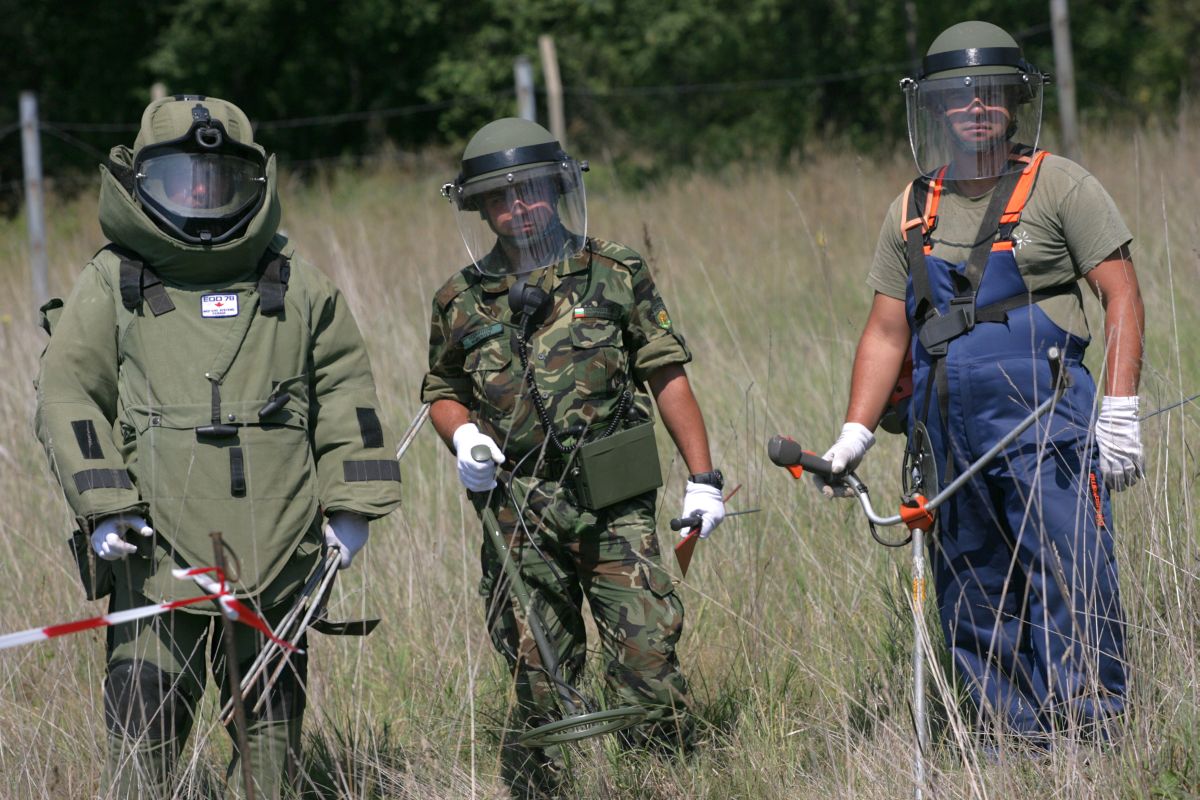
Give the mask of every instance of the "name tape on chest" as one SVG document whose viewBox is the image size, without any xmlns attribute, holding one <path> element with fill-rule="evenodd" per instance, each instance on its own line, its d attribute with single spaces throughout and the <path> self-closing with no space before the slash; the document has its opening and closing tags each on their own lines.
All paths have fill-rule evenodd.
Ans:
<svg viewBox="0 0 1200 800">
<path fill-rule="evenodd" d="M 236 317 L 239 313 L 238 294 L 209 294 L 201 296 L 201 315 L 205 318 Z"/>
</svg>

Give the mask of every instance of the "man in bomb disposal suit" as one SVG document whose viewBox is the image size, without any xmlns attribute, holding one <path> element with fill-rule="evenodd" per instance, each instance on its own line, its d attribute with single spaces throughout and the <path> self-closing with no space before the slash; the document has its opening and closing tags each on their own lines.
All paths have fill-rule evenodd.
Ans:
<svg viewBox="0 0 1200 800">
<path fill-rule="evenodd" d="M 298 259 L 279 228 L 275 159 L 253 141 L 247 115 L 229 102 L 199 95 L 158 100 L 145 110 L 133 149 L 117 146 L 101 171 L 100 224 L 110 243 L 87 264 L 65 305 L 53 300 L 44 310 L 52 334 L 39 373 L 36 429 L 80 528 L 75 541 L 90 596 L 109 595 L 110 611 L 195 596 L 196 585 L 173 578 L 171 568 L 213 564 L 212 531 L 219 531 L 237 559 L 236 593 L 251 600 L 275 626 L 328 547 L 340 548 L 343 569 L 366 542 L 369 522 L 399 506 L 400 475 L 383 425 L 365 347 L 345 299 L 321 272 Z M 108 741 L 105 790 L 121 798 L 172 797 L 171 775 L 204 689 L 207 650 L 224 699 L 230 696 L 220 635 L 213 634 L 215 607 L 190 606 L 153 619 L 109 629 L 104 701 Z M 259 713 L 250 713 L 260 689 L 252 688 L 246 699 L 250 753 L 258 797 L 276 797 L 295 786 L 306 675 L 306 657 L 294 655 Z M 263 643 L 260 635 L 239 624 L 235 650 L 243 672 Z M 230 766 L 232 793 L 241 796 L 240 771 Z"/>
<path fill-rule="evenodd" d="M 643 260 L 627 247 L 587 237 L 582 165 L 566 155 L 550 133 L 533 122 L 503 118 L 485 126 L 467 143 L 458 180 L 442 189 L 453 203 L 471 262 L 437 291 L 432 308 L 429 367 L 421 392 L 436 429 L 457 457 L 460 481 L 471 492 L 497 491 L 497 469 L 503 485 L 499 520 L 527 584 L 541 597 L 546 626 L 569 684 L 580 675 L 587 650 L 580 604 L 587 595 L 608 661 L 604 676 L 610 697 L 622 705 L 644 706 L 650 714 L 633 740 L 686 744 L 689 736 L 687 687 L 675 654 L 684 612 L 662 565 L 654 527 L 655 490 L 662 483 L 654 443 L 650 392 L 690 471 L 682 516 L 700 514 L 704 537 L 723 520 L 722 475 L 712 467 L 704 423 L 683 367 L 692 357 L 674 327 Z M 501 565 L 485 542 L 482 587 L 493 642 L 515 668 L 520 724 L 531 727 L 554 717 L 554 688 L 544 675 L 532 637 L 502 578 Z M 507 776 L 519 794 L 526 779 L 546 790 L 555 783 L 555 751 L 529 751 L 511 742 L 504 747 Z M 479 463 L 471 452 L 482 444 L 492 457 Z"/>
<path fill-rule="evenodd" d="M 853 470 L 867 450 L 907 353 L 913 358 L 913 392 L 906 417 L 911 446 L 927 432 L 942 486 L 993 447 L 1054 390 L 1046 352 L 1058 347 L 1071 385 L 1050 413 L 1009 445 L 940 510 L 933 562 L 941 624 L 959 677 L 975 702 L 983 730 L 1045 745 L 1056 734 L 1105 738 L 1125 707 L 1124 620 L 1120 602 L 1108 490 L 1122 491 L 1140 480 L 1143 460 L 1137 412 L 1144 311 L 1128 246 L 1132 238 L 1111 198 L 1092 175 L 1075 163 L 1037 149 L 1044 76 L 1024 60 L 1015 39 L 993 24 L 973 21 L 954 25 L 933 40 L 918 80 L 904 80 L 911 143 L 920 175 L 893 203 L 885 220 L 868 280 L 876 294 L 858 347 L 845 426 L 826 456 L 837 470 Z M 1095 386 L 1081 360 L 1089 340 L 1078 282 L 1082 278 L 1104 304 L 1105 393 L 1094 425 Z M 844 493 L 844 485 L 817 480 L 827 494 Z"/>
</svg>

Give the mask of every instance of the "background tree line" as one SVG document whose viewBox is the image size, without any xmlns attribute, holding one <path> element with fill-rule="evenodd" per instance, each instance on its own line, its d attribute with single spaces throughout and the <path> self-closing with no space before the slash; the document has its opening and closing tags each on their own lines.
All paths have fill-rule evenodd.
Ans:
<svg viewBox="0 0 1200 800">
<path fill-rule="evenodd" d="M 678 165 L 708 167 L 741 160 L 782 161 L 802 155 L 807 144 L 832 139 L 865 149 L 892 145 L 903 133 L 903 98 L 896 85 L 942 27 L 972 16 L 993 21 L 1018 35 L 1031 62 L 1053 69 L 1048 0 L 928 0 L 882 3 L 869 0 L 555 0 L 515 3 L 494 0 L 175 0 L 0 0 L 7 24 L 0 29 L 0 183 L 20 180 L 19 137 L 14 129 L 19 91 L 37 90 L 47 128 L 43 140 L 46 173 L 61 176 L 90 169 L 113 144 L 131 142 L 152 82 L 162 81 L 170 92 L 197 92 L 232 98 L 259 124 L 258 138 L 292 164 L 373 153 L 387 143 L 406 151 L 461 142 L 474 128 L 495 116 L 514 113 L 512 62 L 518 54 L 529 55 L 538 73 L 537 36 L 549 32 L 557 42 L 571 147 L 583 157 L 610 159 L 634 176 Z M 1085 123 L 1177 114 L 1200 76 L 1200 0 L 1077 0 L 1070 9 L 1080 104 Z M 1046 117 L 1053 120 L 1053 92 Z"/>
</svg>

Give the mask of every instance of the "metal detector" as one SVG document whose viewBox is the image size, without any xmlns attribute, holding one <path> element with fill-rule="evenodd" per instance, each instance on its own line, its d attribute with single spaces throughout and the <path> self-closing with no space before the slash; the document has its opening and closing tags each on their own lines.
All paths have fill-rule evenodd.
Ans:
<svg viewBox="0 0 1200 800">
<path fill-rule="evenodd" d="M 926 499 L 926 493 L 935 491 L 939 485 L 935 458 L 926 427 L 919 422 L 914 424 L 903 465 L 902 482 L 904 494 L 897 514 L 885 517 L 877 514 L 872 505 L 866 485 L 852 472 L 835 476 L 830 463 L 804 449 L 794 440 L 781 436 L 772 437 L 768 445 L 768 455 L 772 462 L 788 470 L 798 480 L 806 470 L 832 482 L 840 481 L 851 488 L 857 496 L 876 540 L 887 546 L 897 547 L 912 543 L 912 580 L 911 603 L 914 630 L 912 707 L 917 736 L 913 762 L 915 788 L 914 797 L 921 800 L 925 785 L 924 754 L 928 744 L 925 694 L 924 605 L 926 594 L 926 569 L 925 538 L 935 524 L 935 511 L 1040 418 L 1050 411 L 1070 386 L 1070 377 L 1063 364 L 1060 350 L 1053 346 L 1046 353 L 1054 389 L 1051 395 L 991 448 L 930 499 Z M 878 536 L 875 527 L 895 526 L 902 523 L 909 527 L 910 537 L 897 541 L 887 541 Z"/>
<path fill-rule="evenodd" d="M 636 706 L 626 706 L 603 710 L 592 710 L 592 705 L 585 696 L 565 682 L 561 676 L 561 666 L 545 632 L 536 597 L 529 590 L 522 578 L 519 566 L 512 557 L 510 548 L 501 531 L 495 507 L 499 492 L 470 492 L 471 498 L 482 520 L 485 535 L 501 562 L 511 590 L 521 607 L 539 653 L 544 671 L 554 686 L 565 714 L 563 718 L 526 731 L 518 737 L 518 743 L 528 747 L 542 747 L 573 742 L 622 730 L 641 723 L 646 715 L 646 709 Z M 470 451 L 474 460 L 483 462 L 492 459 L 487 445 L 478 445 Z"/>
</svg>

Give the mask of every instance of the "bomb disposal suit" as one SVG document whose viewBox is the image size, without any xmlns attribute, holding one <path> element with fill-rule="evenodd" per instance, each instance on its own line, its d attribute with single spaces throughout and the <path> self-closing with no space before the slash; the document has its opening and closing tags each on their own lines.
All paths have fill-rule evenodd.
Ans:
<svg viewBox="0 0 1200 800">
<path fill-rule="evenodd" d="M 663 399 L 677 388 L 692 405 L 679 426 L 694 452 L 687 458 L 693 474 L 684 510 L 704 515 L 706 532 L 721 521 L 720 473 L 711 470 L 702 421 L 681 367 L 692 357 L 675 329 L 643 259 L 624 246 L 587 237 L 581 165 L 565 155 L 550 133 L 532 122 L 508 118 L 484 126 L 468 144 L 459 178 L 443 190 L 454 203 L 472 263 L 452 277 L 434 296 L 428 371 L 422 389 L 422 401 L 432 403 L 432 421 L 457 455 L 463 486 L 478 493 L 495 490 L 497 465 L 502 483 L 510 486 L 497 515 L 530 591 L 538 595 L 549 635 L 569 684 L 578 679 L 587 653 L 581 603 L 588 597 L 606 658 L 605 681 L 612 702 L 647 707 L 649 723 L 640 733 L 678 744 L 688 738 L 687 689 L 675 652 L 684 612 L 662 565 L 654 524 L 656 489 L 662 482 L 654 442 L 648 383 L 669 425 L 674 408 Z M 531 726 L 555 718 L 555 688 L 542 672 L 538 651 L 492 550 L 484 543 L 482 589 L 493 643 L 515 669 L 521 725 Z M 510 782 L 532 771 L 536 782 L 547 779 L 538 769 L 556 756 L 515 747 L 506 736 L 505 766 Z M 493 458 L 479 464 L 469 451 L 485 443 Z"/>
<path fill-rule="evenodd" d="M 366 350 L 345 299 L 321 272 L 295 257 L 287 239 L 277 232 L 280 217 L 275 162 L 252 138 L 249 120 L 236 106 L 215 98 L 180 96 L 155 102 L 146 109 L 133 150 L 116 146 L 101 171 L 100 224 L 110 243 L 87 264 L 65 306 L 52 300 L 44 315 L 51 335 L 38 378 L 37 432 L 80 528 L 76 546 L 91 596 L 109 595 L 110 611 L 197 595 L 197 586 L 172 578 L 171 568 L 213 564 L 212 531 L 221 531 L 230 549 L 235 591 L 256 605 L 274 626 L 329 545 L 341 547 L 343 567 L 366 540 L 367 522 L 399 506 L 399 472 L 379 408 Z M 110 629 L 104 697 L 109 743 L 106 790 L 122 797 L 172 797 L 171 773 L 205 685 L 205 652 L 211 648 L 214 672 L 228 697 L 220 635 L 211 635 L 215 609 L 193 606 L 144 622 Z M 250 690 L 246 703 L 257 797 L 275 797 L 292 785 L 304 705 L 305 656 L 295 654 L 259 714 L 250 713 L 258 692 Z M 239 624 L 235 651 L 244 673 L 263 641 Z M 234 794 L 244 791 L 231 764 Z"/>
<path fill-rule="evenodd" d="M 1094 177 L 1075 163 L 1037 149 L 1043 76 L 1023 60 L 1016 42 L 994 25 L 970 21 L 953 27 L 934 40 L 919 80 L 905 80 L 913 152 L 922 175 L 891 205 L 867 282 L 878 292 L 856 359 L 854 384 L 844 434 L 825 456 L 850 470 L 873 441 L 870 433 L 904 356 L 910 330 L 913 394 L 907 412 L 911 447 L 925 426 L 938 467 L 941 488 L 993 446 L 1053 391 L 1046 352 L 1056 346 L 1062 353 L 1071 386 L 1050 413 L 1010 445 L 941 509 L 933 562 L 941 620 L 955 666 L 990 731 L 1009 730 L 1040 740 L 1051 732 L 1095 728 L 1124 710 L 1124 636 L 1107 487 L 1124 488 L 1141 472 L 1141 452 L 1136 420 L 1136 397 L 1106 397 L 1099 429 L 1093 435 L 1094 381 L 1081 361 L 1089 339 L 1077 283 L 1084 276 L 1106 302 L 1110 394 L 1135 394 L 1140 353 L 1141 305 L 1126 248 L 1131 237 L 1112 201 Z M 1111 425 L 1121 425 L 1124 436 L 1108 436 Z"/>
</svg>

